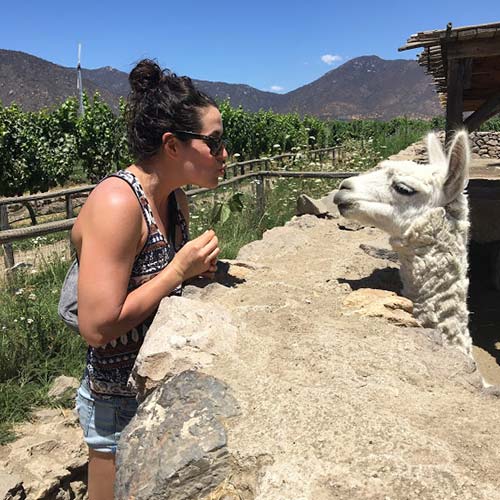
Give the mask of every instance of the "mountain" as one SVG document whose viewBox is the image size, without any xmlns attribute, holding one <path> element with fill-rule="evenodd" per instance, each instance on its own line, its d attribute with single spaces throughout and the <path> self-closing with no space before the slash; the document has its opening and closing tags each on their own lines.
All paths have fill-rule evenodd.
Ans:
<svg viewBox="0 0 500 500">
<path fill-rule="evenodd" d="M 247 85 L 193 80 L 201 90 L 218 99 L 229 99 L 234 106 L 240 105 L 247 110 L 271 109 L 279 113 L 295 112 L 314 115 L 326 119 L 343 119 L 369 118 L 385 120 L 398 116 L 429 118 L 443 113 L 430 79 L 414 60 L 384 60 L 376 56 L 363 56 L 349 61 L 337 68 L 332 70 L 313 82 L 286 94 L 279 94 L 261 91 Z M 34 110 L 61 104 L 68 96 L 76 94 L 76 69 L 63 67 L 22 52 L 0 49 L 0 101 L 6 106 L 16 101 L 24 110 Z M 129 89 L 127 74 L 108 66 L 94 70 L 82 69 L 83 86 L 91 96 L 97 89 L 105 101 L 117 110 L 119 96 L 127 96 Z"/>
<path fill-rule="evenodd" d="M 384 60 L 376 56 L 363 56 L 351 60 L 339 67 L 330 71 L 316 81 L 288 93 L 286 107 L 287 111 L 296 111 L 301 114 L 307 113 L 323 118 L 335 117 L 341 119 L 369 118 L 386 120 L 401 115 L 417 118 L 429 118 L 443 113 L 436 93 L 431 85 L 431 79 L 415 61 L 405 60 Z"/>
<path fill-rule="evenodd" d="M 25 110 L 36 110 L 61 104 L 68 96 L 76 95 L 76 70 L 72 68 L 66 68 L 22 52 L 0 49 L 0 102 L 6 106 L 16 102 Z M 117 95 L 105 87 L 100 86 L 90 79 L 83 77 L 83 85 L 89 94 L 99 91 L 106 102 L 115 104 L 113 108 L 117 108 Z"/>
<path fill-rule="evenodd" d="M 245 109 L 251 111 L 257 111 L 260 109 L 265 109 L 278 108 L 284 96 L 270 92 L 266 92 L 258 90 L 250 86 L 241 84 L 231 84 L 220 82 L 213 82 L 193 79 L 193 81 L 198 88 L 209 95 L 220 100 L 224 100 L 229 99 L 236 106 L 240 105 Z M 101 87 L 111 90 L 118 96 L 125 96 L 129 93 L 128 75 L 109 66 L 108 67 L 92 70 L 82 70 L 82 76 L 93 82 Z"/>
</svg>

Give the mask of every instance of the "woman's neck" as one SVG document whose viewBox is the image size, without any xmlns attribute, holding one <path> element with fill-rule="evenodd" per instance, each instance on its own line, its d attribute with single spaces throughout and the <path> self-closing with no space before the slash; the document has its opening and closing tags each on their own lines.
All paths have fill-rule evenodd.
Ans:
<svg viewBox="0 0 500 500">
<path fill-rule="evenodd" d="M 138 162 L 129 166 L 127 170 L 131 171 L 138 179 L 148 199 L 158 207 L 165 205 L 170 193 L 181 186 L 182 184 L 177 181 L 172 173 L 172 169 L 167 168 L 163 165 L 160 165 L 158 161 L 149 160 L 144 162 Z"/>
</svg>

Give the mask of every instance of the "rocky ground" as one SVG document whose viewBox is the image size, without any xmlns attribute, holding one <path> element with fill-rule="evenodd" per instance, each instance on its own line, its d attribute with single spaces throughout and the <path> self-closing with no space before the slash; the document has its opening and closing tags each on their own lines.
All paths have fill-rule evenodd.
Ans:
<svg viewBox="0 0 500 500">
<path fill-rule="evenodd" d="M 360 313 L 367 303 L 353 301 L 353 291 L 366 288 L 399 291 L 398 266 L 377 249 L 387 249 L 387 237 L 373 228 L 360 228 L 343 220 L 327 220 L 305 215 L 282 227 L 267 232 L 262 240 L 243 247 L 238 258 L 243 263 L 231 280 L 188 290 L 187 295 L 229 315 L 238 333 L 220 354 L 208 363 L 200 361 L 203 371 L 228 385 L 239 407 L 240 416 L 226 419 L 228 449 L 241 465 L 252 463 L 251 485 L 239 497 L 263 500 L 384 498 L 397 499 L 500 499 L 497 465 L 500 456 L 493 437 L 500 407 L 498 399 L 481 391 L 477 378 L 459 352 L 436 343 L 431 332 L 418 328 L 396 326 L 411 323 L 404 302 L 369 312 L 382 317 L 368 317 Z M 79 430 L 70 414 L 55 413 L 18 428 L 23 439 L 0 449 L 0 498 L 26 498 L 5 491 L 24 491 L 28 498 L 83 498 L 70 491 L 70 484 L 78 490 L 84 456 Z M 53 476 L 69 484 L 62 491 Z"/>
<path fill-rule="evenodd" d="M 353 291 L 364 289 L 400 290 L 396 266 L 392 261 L 370 256 L 359 247 L 387 248 L 387 238 L 376 229 L 358 227 L 343 221 L 304 216 L 266 233 L 263 240 L 243 247 L 232 281 L 188 290 L 187 297 L 213 307 L 214 330 L 224 331 L 228 324 L 237 329 L 236 337 L 227 329 L 227 341 L 195 345 L 200 339 L 185 340 L 186 324 L 197 317 L 189 303 L 181 322 L 162 339 L 180 350 L 186 345 L 200 371 L 225 384 L 239 407 L 239 415 L 232 416 L 234 402 L 220 403 L 220 387 L 216 392 L 218 403 L 210 402 L 210 410 L 194 407 L 183 423 L 172 417 L 181 431 L 169 443 L 177 453 L 168 460 L 176 485 L 175 493 L 150 497 L 138 495 L 133 498 L 201 498 L 205 496 L 182 496 L 180 484 L 192 489 L 193 470 L 184 470 L 195 448 L 199 419 L 216 406 L 227 436 L 215 446 L 225 461 L 217 464 L 214 480 L 220 481 L 222 468 L 226 471 L 225 494 L 205 498 L 276 500 L 323 499 L 500 499 L 497 465 L 500 455 L 493 436 L 500 406 L 499 399 L 482 391 L 479 376 L 457 350 L 441 345 L 431 330 L 396 325 L 411 324 L 407 314 L 394 315 L 394 310 L 408 308 L 404 302 L 372 310 L 368 318 L 361 309 L 368 305 L 353 300 Z M 134 477 L 132 487 L 140 491 L 138 476 L 146 475 L 151 484 L 156 468 L 145 463 L 167 465 L 152 452 L 133 441 L 123 447 L 123 483 Z M 191 405 L 190 382 L 174 379 L 176 395 L 159 414 L 169 418 L 171 406 L 183 401 Z M 141 417 L 148 422 L 148 433 L 157 424 L 146 410 Z M 162 307 L 166 314 L 153 330 L 168 321 L 168 300 Z M 145 421 L 138 419 L 130 431 L 130 438 Z M 209 360 L 200 357 L 199 348 L 213 354 Z M 176 360 L 173 372 L 185 369 L 186 365 Z M 196 337 L 204 329 L 201 322 L 192 333 Z M 379 291 L 374 291 L 369 306 L 378 299 Z M 205 477 L 211 473 L 211 466 L 206 466 Z"/>
</svg>

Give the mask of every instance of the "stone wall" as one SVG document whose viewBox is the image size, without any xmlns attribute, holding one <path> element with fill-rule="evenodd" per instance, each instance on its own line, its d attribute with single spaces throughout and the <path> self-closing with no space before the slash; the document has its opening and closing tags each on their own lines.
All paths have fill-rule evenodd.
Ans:
<svg viewBox="0 0 500 500">
<path fill-rule="evenodd" d="M 475 132 L 470 135 L 473 155 L 483 158 L 500 158 L 500 132 L 486 131 L 488 132 Z"/>
<path fill-rule="evenodd" d="M 500 132 L 474 132 L 470 134 L 472 158 L 496 159 L 500 159 Z M 405 149 L 391 156 L 389 160 L 410 160 L 419 163 L 428 163 L 425 138 L 420 141 L 412 144 Z M 442 131 L 437 134 L 442 143 L 444 143 L 445 133 Z"/>
<path fill-rule="evenodd" d="M 387 236 L 374 229 L 348 226 L 345 221 L 305 215 L 265 233 L 263 239 L 246 245 L 216 282 L 197 288 L 187 286 L 185 296 L 163 299 L 143 348 L 142 364 L 135 372 L 155 383 L 156 389 L 142 380 L 138 385 L 150 392 L 119 443 L 116 498 L 171 500 L 337 500 L 398 498 L 407 500 L 457 498 L 484 500 L 500 499 L 499 452 L 491 438 L 498 421 L 499 400 L 480 392 L 478 375 L 459 351 L 440 344 L 433 331 L 414 327 L 402 328 L 375 310 L 367 318 L 358 302 L 348 301 L 356 289 L 400 290 L 396 264 L 384 258 L 367 256 L 360 244 L 380 250 L 370 255 L 387 255 Z M 149 342 L 162 347 L 159 354 L 148 348 Z"/>
</svg>

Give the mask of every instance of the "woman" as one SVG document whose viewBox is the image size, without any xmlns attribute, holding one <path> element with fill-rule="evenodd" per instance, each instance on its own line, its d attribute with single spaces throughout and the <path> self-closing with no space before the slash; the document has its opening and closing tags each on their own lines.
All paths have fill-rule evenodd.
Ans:
<svg viewBox="0 0 500 500">
<path fill-rule="evenodd" d="M 78 320 L 80 332 L 89 345 L 86 370 L 77 397 L 77 408 L 89 451 L 88 491 L 90 500 L 113 499 L 116 447 L 121 431 L 134 415 L 137 407 L 134 394 L 127 386 L 127 381 L 144 336 L 163 297 L 180 293 L 183 282 L 191 277 L 214 272 L 219 249 L 216 234 L 211 229 L 188 243 L 188 209 L 186 196 L 179 186 L 194 184 L 210 188 L 216 187 L 223 172 L 227 155 L 222 138 L 223 129 L 220 112 L 211 98 L 195 89 L 190 79 L 164 71 L 153 61 L 143 59 L 129 74 L 131 89 L 127 114 L 129 147 L 137 161 L 126 169 L 105 178 L 92 192 L 80 213 L 72 231 L 72 240 L 77 252 L 79 264 L 78 297 Z"/>
</svg>

